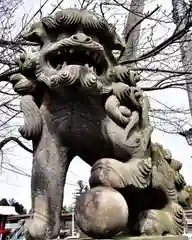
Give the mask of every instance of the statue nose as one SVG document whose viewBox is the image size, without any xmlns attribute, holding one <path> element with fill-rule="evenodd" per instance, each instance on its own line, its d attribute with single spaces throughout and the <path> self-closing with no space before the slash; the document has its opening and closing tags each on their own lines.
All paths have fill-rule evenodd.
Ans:
<svg viewBox="0 0 192 240">
<path fill-rule="evenodd" d="M 73 34 L 72 39 L 73 41 L 81 43 L 91 43 L 92 41 L 91 37 L 89 37 L 86 35 L 82 33 L 78 33 L 74 35 Z"/>
</svg>

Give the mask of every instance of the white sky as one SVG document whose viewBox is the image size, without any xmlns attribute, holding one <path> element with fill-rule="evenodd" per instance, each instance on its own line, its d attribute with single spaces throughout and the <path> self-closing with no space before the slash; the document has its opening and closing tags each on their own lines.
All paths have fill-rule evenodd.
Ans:
<svg viewBox="0 0 192 240">
<path fill-rule="evenodd" d="M 192 147 L 188 146 L 185 139 L 178 135 L 171 135 L 163 133 L 159 131 L 155 130 L 152 136 L 152 140 L 162 143 L 164 147 L 170 149 L 172 153 L 174 158 L 182 162 L 183 166 L 182 172 L 188 184 L 192 184 L 192 177 L 191 173 L 192 167 Z M 30 207 L 30 178 L 28 177 L 19 175 L 12 172 L 2 171 L 0 175 L 0 183 L 1 189 L 0 194 L 0 198 L 4 197 L 9 199 L 10 198 L 14 198 L 18 201 L 22 203 L 29 211 Z M 81 179 L 87 182 L 89 177 L 90 171 L 90 167 L 81 160 L 80 158 L 76 157 L 71 164 L 67 176 L 67 184 L 65 188 L 65 195 L 64 204 L 68 205 L 72 203 L 72 194 L 76 188 L 75 184 Z M 150 95 L 154 97 L 160 101 L 170 105 L 181 107 L 188 108 L 188 104 L 187 93 L 183 91 L 179 90 L 167 89 L 169 90 L 155 92 Z M 26 152 L 19 147 L 10 148 L 9 159 L 10 163 L 14 164 L 24 171 L 30 174 L 31 168 L 31 161 L 32 163 L 31 155 Z M 25 0 L 23 8 L 22 6 L 17 13 L 16 21 L 18 23 L 14 31 L 17 32 L 20 30 L 21 22 L 21 16 L 30 12 L 31 16 L 39 7 L 39 0 Z M 166 4 L 165 8 L 170 9 L 171 7 L 171 0 L 154 1 L 154 4 L 162 2 Z M 50 12 L 54 6 L 48 6 L 45 10 L 45 12 Z M 69 8 L 69 0 L 65 2 L 64 6 Z"/>
</svg>

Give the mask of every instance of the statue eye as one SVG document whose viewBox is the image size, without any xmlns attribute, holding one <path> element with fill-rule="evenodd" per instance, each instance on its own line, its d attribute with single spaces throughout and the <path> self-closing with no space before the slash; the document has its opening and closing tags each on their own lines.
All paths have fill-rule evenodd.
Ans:
<svg viewBox="0 0 192 240">
<path fill-rule="evenodd" d="M 86 34 L 88 36 L 94 41 L 99 43 L 100 41 L 99 42 L 99 37 L 95 35 L 94 31 L 90 29 L 85 29 L 83 30 L 84 34 Z"/>
<path fill-rule="evenodd" d="M 91 37 L 92 40 L 99 43 L 99 38 L 97 36 L 93 35 L 87 34 L 90 38 Z"/>
</svg>

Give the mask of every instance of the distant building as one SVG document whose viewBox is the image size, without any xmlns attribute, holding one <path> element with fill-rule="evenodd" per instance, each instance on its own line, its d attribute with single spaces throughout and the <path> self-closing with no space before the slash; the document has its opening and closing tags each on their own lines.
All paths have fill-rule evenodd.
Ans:
<svg viewBox="0 0 192 240">
<path fill-rule="evenodd" d="M 61 228 L 60 235 L 63 239 L 63 237 L 71 236 L 72 234 L 72 213 L 64 213 L 62 214 L 61 215 Z M 13 226 L 21 220 L 23 219 L 24 220 L 31 217 L 30 213 L 25 215 L 11 215 L 7 217 L 7 222 L 6 220 L 7 225 L 12 224 Z M 192 236 L 192 209 L 187 209 L 189 210 L 185 210 L 186 215 L 186 219 L 187 223 L 185 228 L 185 232 L 187 236 L 188 234 Z M 75 232 L 79 232 L 80 233 L 80 237 L 87 238 L 86 234 L 85 236 L 81 231 L 80 232 L 76 224 L 74 222 L 74 226 Z"/>
<path fill-rule="evenodd" d="M 187 223 L 185 231 L 187 234 L 192 234 L 192 209 L 187 209 L 189 210 L 185 210 L 186 218 Z"/>
<path fill-rule="evenodd" d="M 10 206 L 0 206 L 0 239 L 4 239 L 7 234 L 9 234 L 10 230 L 5 228 L 6 223 L 7 221 L 7 217 L 10 215 L 16 215 L 17 213 L 15 212 L 15 208 Z"/>
</svg>

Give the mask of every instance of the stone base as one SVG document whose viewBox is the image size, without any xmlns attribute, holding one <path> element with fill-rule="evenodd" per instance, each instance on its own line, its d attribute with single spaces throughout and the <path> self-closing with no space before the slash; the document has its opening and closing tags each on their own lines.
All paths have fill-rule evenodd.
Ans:
<svg viewBox="0 0 192 240">
<path fill-rule="evenodd" d="M 177 235 L 173 236 L 172 235 L 168 236 L 148 236 L 132 237 L 118 236 L 113 239 L 120 240 L 188 240 L 188 236 L 181 235 Z"/>
<path fill-rule="evenodd" d="M 189 240 L 188 236 L 180 235 L 177 235 L 173 236 L 146 236 L 134 237 L 118 236 L 115 237 L 111 239 L 97 239 L 95 240 L 112 240 L 112 239 L 119 240 Z M 80 238 L 80 240 L 91 240 L 91 239 L 93 240 L 93 238 L 92 238 L 86 237 L 88 238 Z M 72 239 L 71 237 L 70 240 Z"/>
</svg>

